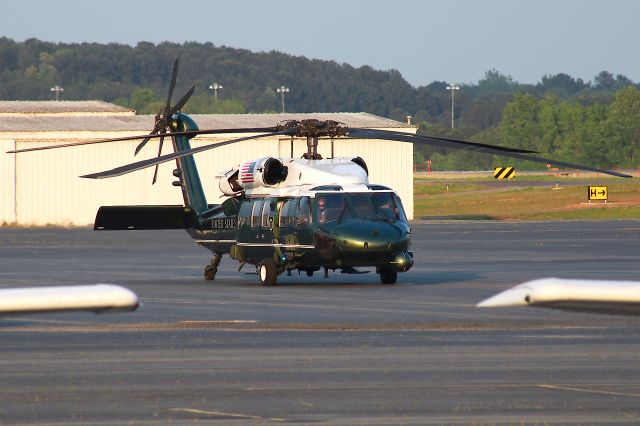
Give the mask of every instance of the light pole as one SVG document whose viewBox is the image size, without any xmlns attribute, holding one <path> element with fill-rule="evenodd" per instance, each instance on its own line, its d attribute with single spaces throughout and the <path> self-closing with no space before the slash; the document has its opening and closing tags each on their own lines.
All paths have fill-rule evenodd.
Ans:
<svg viewBox="0 0 640 426">
<path fill-rule="evenodd" d="M 55 92 L 56 100 L 57 101 L 59 101 L 59 94 L 65 90 L 61 87 L 57 85 L 50 89 L 51 92 Z"/>
<path fill-rule="evenodd" d="M 223 86 L 215 82 L 209 86 L 209 89 L 213 91 L 214 93 L 214 101 L 216 105 L 217 103 L 218 99 L 217 96 L 217 91 L 223 89 Z"/>
<path fill-rule="evenodd" d="M 290 89 L 284 86 L 280 86 L 282 87 L 276 89 L 277 92 L 281 94 L 282 113 L 286 112 L 285 111 L 285 104 L 284 97 L 286 92 L 287 94 L 290 90 Z"/>
<path fill-rule="evenodd" d="M 451 91 L 451 128 L 454 129 L 454 95 L 455 91 L 460 89 L 461 88 L 457 85 L 447 85 L 446 89 Z"/>
</svg>

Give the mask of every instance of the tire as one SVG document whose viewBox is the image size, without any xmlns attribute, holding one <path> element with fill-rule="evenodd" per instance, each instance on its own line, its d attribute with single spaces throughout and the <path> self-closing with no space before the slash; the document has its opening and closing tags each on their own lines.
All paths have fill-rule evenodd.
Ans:
<svg viewBox="0 0 640 426">
<path fill-rule="evenodd" d="M 261 285 L 266 286 L 272 286 L 276 285 L 277 279 L 278 274 L 277 267 L 273 259 L 266 259 L 259 265 L 258 272 Z"/>
<path fill-rule="evenodd" d="M 389 267 L 381 267 L 379 271 L 381 283 L 387 285 L 391 285 L 396 283 L 397 279 L 398 272 L 396 270 Z"/>
<path fill-rule="evenodd" d="M 205 280 L 209 281 L 213 281 L 215 278 L 217 270 L 218 269 L 213 267 L 210 265 L 205 266 L 204 275 Z"/>
</svg>

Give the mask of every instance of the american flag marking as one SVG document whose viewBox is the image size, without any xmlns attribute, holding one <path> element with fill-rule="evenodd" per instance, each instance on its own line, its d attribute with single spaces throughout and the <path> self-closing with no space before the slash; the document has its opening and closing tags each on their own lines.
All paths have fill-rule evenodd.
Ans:
<svg viewBox="0 0 640 426">
<path fill-rule="evenodd" d="M 254 168 L 255 166 L 255 162 L 252 162 L 248 163 L 244 163 L 241 168 L 240 171 L 240 182 L 243 183 L 250 183 L 254 182 L 253 175 Z"/>
</svg>

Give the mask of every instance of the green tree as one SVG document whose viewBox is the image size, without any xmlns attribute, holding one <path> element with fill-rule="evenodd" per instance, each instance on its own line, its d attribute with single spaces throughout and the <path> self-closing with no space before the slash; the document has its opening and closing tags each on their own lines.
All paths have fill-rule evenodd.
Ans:
<svg viewBox="0 0 640 426">
<path fill-rule="evenodd" d="M 559 123 L 558 111 L 560 102 L 560 98 L 556 95 L 552 94 L 547 94 L 539 103 L 539 122 L 540 138 L 538 139 L 537 150 L 544 153 L 553 153 L 557 147 L 556 145 L 561 131 Z"/>
<path fill-rule="evenodd" d="M 513 101 L 506 106 L 503 112 L 500 125 L 501 131 L 501 140 L 504 146 L 534 150 L 539 146 L 539 116 L 540 110 L 538 101 L 534 95 L 520 93 L 515 96 Z"/>
<path fill-rule="evenodd" d="M 476 94 L 480 96 L 493 95 L 505 92 L 510 93 L 518 89 L 518 83 L 513 80 L 511 76 L 505 76 L 495 69 L 493 69 L 486 71 L 483 78 L 479 80 L 476 89 Z"/>
<path fill-rule="evenodd" d="M 138 114 L 153 113 L 158 111 L 152 111 L 151 104 L 156 100 L 154 91 L 150 88 L 138 88 L 132 93 L 130 100 L 130 107 L 136 110 Z"/>
<path fill-rule="evenodd" d="M 581 78 L 576 79 L 564 73 L 560 73 L 555 75 L 546 75 L 542 77 L 542 81 L 537 87 L 538 91 L 543 94 L 549 93 L 553 93 L 563 98 L 567 98 L 589 87 Z"/>
<path fill-rule="evenodd" d="M 636 86 L 629 86 L 618 91 L 615 95 L 615 99 L 610 107 L 606 126 L 613 163 L 619 166 L 630 167 L 637 167 L 640 162 L 640 92 Z"/>
</svg>

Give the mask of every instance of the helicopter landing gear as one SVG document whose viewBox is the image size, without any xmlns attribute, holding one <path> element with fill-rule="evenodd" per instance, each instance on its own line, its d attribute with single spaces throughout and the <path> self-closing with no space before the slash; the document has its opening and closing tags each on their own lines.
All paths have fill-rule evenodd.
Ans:
<svg viewBox="0 0 640 426">
<path fill-rule="evenodd" d="M 380 279 L 383 285 L 384 284 L 388 285 L 395 284 L 397 280 L 397 278 L 398 272 L 394 269 L 390 268 L 392 267 L 384 266 L 386 267 L 380 267 L 379 269 Z"/>
<path fill-rule="evenodd" d="M 218 267 L 220 263 L 222 258 L 222 254 L 218 253 L 214 253 L 214 255 L 212 259 L 210 264 L 206 266 L 204 272 L 204 276 L 205 280 L 210 281 L 214 280 L 217 272 L 217 267 Z"/>
<path fill-rule="evenodd" d="M 265 259 L 258 267 L 258 273 L 261 285 L 266 286 L 273 286 L 277 283 L 278 269 L 276 264 L 273 259 Z"/>
</svg>

